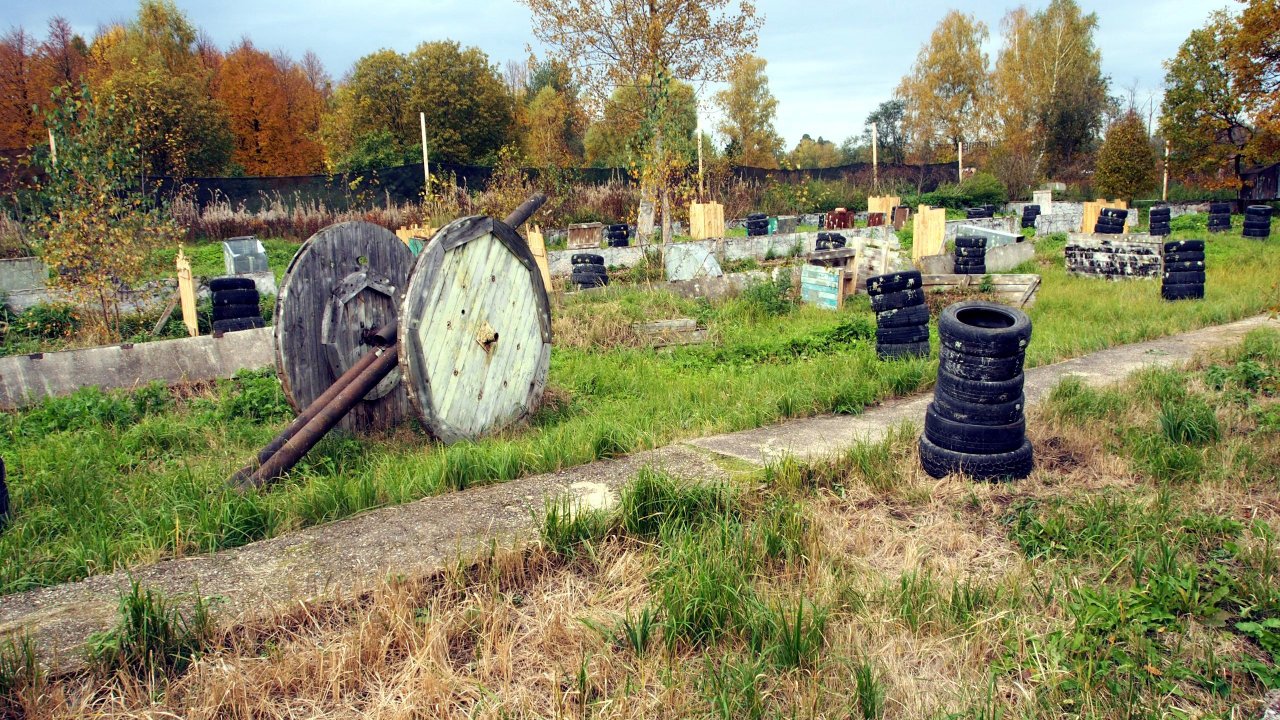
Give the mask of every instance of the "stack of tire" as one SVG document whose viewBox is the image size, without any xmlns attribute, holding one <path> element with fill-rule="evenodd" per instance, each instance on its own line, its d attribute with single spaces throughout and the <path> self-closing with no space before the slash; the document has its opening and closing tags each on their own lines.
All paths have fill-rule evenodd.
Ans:
<svg viewBox="0 0 1280 720">
<path fill-rule="evenodd" d="M 1149 234 L 1158 237 L 1170 235 L 1170 222 L 1171 216 L 1169 206 L 1151 208 L 1149 216 Z"/>
<path fill-rule="evenodd" d="M 1033 468 L 1033 449 L 1025 434 L 1023 361 L 1031 333 L 1031 322 L 1023 312 L 997 303 L 968 301 L 951 305 L 939 316 L 940 362 L 934 399 L 926 411 L 925 431 L 918 444 L 922 466 L 929 475 L 938 479 L 960 471 L 975 479 L 988 480 L 1025 478 Z"/>
<path fill-rule="evenodd" d="M 979 236 L 957 236 L 955 240 L 955 256 L 954 273 L 961 274 L 986 275 L 985 256 L 987 238 Z"/>
<path fill-rule="evenodd" d="M 612 224 L 607 226 L 606 231 L 606 239 L 608 247 L 626 247 L 629 243 L 629 226 L 626 224 Z"/>
<path fill-rule="evenodd" d="M 824 251 L 844 248 L 846 244 L 846 239 L 842 234 L 831 232 L 819 232 L 816 241 L 816 251 Z"/>
<path fill-rule="evenodd" d="M 982 206 L 978 207 L 966 208 L 966 218 L 970 220 L 977 219 L 993 218 L 994 210 L 993 206 Z"/>
<path fill-rule="evenodd" d="M 874 276 L 867 279 L 867 290 L 877 317 L 877 355 L 883 359 L 910 356 L 929 356 L 929 313 L 925 303 L 921 272 L 915 270 Z"/>
<path fill-rule="evenodd" d="M 1023 205 L 1023 212 L 1021 220 L 1021 228 L 1034 228 L 1037 217 L 1041 214 L 1039 205 L 1035 204 Z"/>
<path fill-rule="evenodd" d="M 224 333 L 264 327 L 264 321 L 261 314 L 259 293 L 252 278 L 230 276 L 211 279 L 208 283 L 212 298 L 212 328 L 215 333 Z"/>
<path fill-rule="evenodd" d="M 1205 273 L 1205 241 L 1201 240 L 1166 241 L 1163 246 L 1163 261 L 1161 295 L 1164 300 L 1171 301 L 1190 299 L 1202 299 L 1204 295 Z"/>
<path fill-rule="evenodd" d="M 1095 224 L 1094 232 L 1100 234 L 1119 234 L 1123 233 L 1128 211 L 1123 209 L 1111 208 L 1102 208 Z"/>
<path fill-rule="evenodd" d="M 1209 204 L 1208 229 L 1209 232 L 1229 232 L 1231 225 L 1231 207 L 1230 203 L 1220 202 L 1215 202 Z"/>
<path fill-rule="evenodd" d="M 571 256 L 572 270 L 570 280 L 579 290 L 607 286 L 609 281 L 603 256 L 593 253 L 577 253 Z"/>
<path fill-rule="evenodd" d="M 748 236 L 763 236 L 768 234 L 768 218 L 766 214 L 762 213 L 752 213 L 747 216 L 746 227 Z"/>
<path fill-rule="evenodd" d="M 1243 236 L 1258 239 L 1265 239 L 1269 237 L 1271 224 L 1272 208 L 1264 205 L 1254 205 L 1246 208 L 1244 222 Z"/>
</svg>

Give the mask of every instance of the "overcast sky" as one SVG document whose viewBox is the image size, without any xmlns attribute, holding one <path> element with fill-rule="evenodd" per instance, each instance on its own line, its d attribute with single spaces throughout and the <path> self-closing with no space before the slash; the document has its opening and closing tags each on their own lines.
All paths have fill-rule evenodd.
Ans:
<svg viewBox="0 0 1280 720">
<path fill-rule="evenodd" d="M 992 63 L 999 46 L 999 20 L 1015 4 L 954 0 L 844 1 L 808 3 L 786 0 L 756 0 L 765 20 L 757 53 L 766 59 L 771 89 L 779 101 L 777 127 L 791 148 L 804 133 L 837 141 L 862 132 L 866 115 L 889 96 L 942 16 L 952 7 L 975 15 L 992 30 L 988 50 Z M 261 49 L 287 51 L 298 58 L 307 48 L 316 51 L 336 80 L 361 56 L 386 46 L 404 53 L 425 40 L 451 39 L 482 48 L 496 65 L 525 58 L 527 44 L 542 52 L 531 36 L 529 11 L 514 0 L 365 0 L 310 0 L 301 3 L 276 0 L 176 1 L 179 6 L 224 49 L 246 35 Z M 1171 56 L 1192 29 L 1201 25 L 1212 11 L 1238 2 L 1195 0 L 1078 0 L 1084 9 L 1099 14 L 1097 40 L 1115 94 L 1136 85 L 1139 105 L 1159 104 L 1164 60 Z M 42 37 L 49 16 L 64 15 L 79 32 L 90 38 L 98 24 L 133 17 L 137 7 L 135 0 L 0 0 L 2 22 L 25 27 Z M 713 127 L 717 118 L 710 98 L 715 88 L 705 88 L 700 95 L 704 126 Z M 1048 0 L 1027 3 L 1032 10 L 1045 6 Z"/>
</svg>

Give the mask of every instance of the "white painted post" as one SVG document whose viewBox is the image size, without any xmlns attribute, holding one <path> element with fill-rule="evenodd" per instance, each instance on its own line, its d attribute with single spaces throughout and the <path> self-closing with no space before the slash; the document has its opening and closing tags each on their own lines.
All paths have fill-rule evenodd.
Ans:
<svg viewBox="0 0 1280 720">
<path fill-rule="evenodd" d="M 961 140 L 958 144 L 958 159 L 957 163 L 958 167 L 958 182 L 962 182 L 964 178 L 963 177 L 963 143 Z"/>
<path fill-rule="evenodd" d="M 705 192 L 703 164 L 703 138 L 700 115 L 700 113 L 697 118 L 696 129 L 698 140 L 698 170 L 699 186 L 698 201 L 702 202 Z"/>
<path fill-rule="evenodd" d="M 873 187 L 878 191 L 879 187 L 878 180 L 878 132 L 877 123 L 871 123 L 872 149 L 873 171 Z"/>
<path fill-rule="evenodd" d="M 1169 171 L 1168 167 L 1170 152 L 1170 142 L 1166 139 L 1165 146 L 1163 173 L 1162 202 L 1168 202 L 1168 191 Z"/>
<path fill-rule="evenodd" d="M 51 164 L 56 167 L 57 163 L 56 143 L 51 128 L 48 130 L 49 144 L 51 152 Z"/>
<path fill-rule="evenodd" d="M 424 199 L 430 195 L 430 178 L 426 128 L 425 116 L 425 112 L 420 112 L 420 121 L 422 148 L 424 164 Z"/>
</svg>

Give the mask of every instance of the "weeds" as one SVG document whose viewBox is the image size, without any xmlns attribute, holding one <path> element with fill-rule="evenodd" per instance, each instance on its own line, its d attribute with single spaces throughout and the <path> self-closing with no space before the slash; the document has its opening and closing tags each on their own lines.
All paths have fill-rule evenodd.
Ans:
<svg viewBox="0 0 1280 720">
<path fill-rule="evenodd" d="M 107 674 L 124 673 L 153 680 L 183 672 L 200 654 L 213 635 L 214 628 L 207 602 L 198 596 L 189 612 L 184 613 L 159 594 L 149 589 L 144 591 L 136 581 L 132 581 L 129 591 L 121 596 L 119 609 L 121 617 L 116 627 L 109 631 L 96 634 L 89 639 L 90 663 Z"/>
</svg>

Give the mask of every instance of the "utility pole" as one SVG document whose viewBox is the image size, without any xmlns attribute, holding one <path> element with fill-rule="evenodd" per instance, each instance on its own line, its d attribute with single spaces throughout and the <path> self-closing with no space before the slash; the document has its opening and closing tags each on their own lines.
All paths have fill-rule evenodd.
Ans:
<svg viewBox="0 0 1280 720">
<path fill-rule="evenodd" d="M 1167 203 L 1168 199 L 1169 166 L 1170 148 L 1170 143 L 1168 139 L 1166 139 L 1165 146 L 1163 169 L 1162 201 Z"/>
<path fill-rule="evenodd" d="M 426 124 L 425 119 L 425 112 L 420 112 L 420 121 L 422 148 L 424 167 L 424 201 L 431 193 L 430 183 L 429 160 L 428 154 Z"/>
<path fill-rule="evenodd" d="M 962 182 L 964 178 L 963 177 L 963 141 L 958 141 L 958 158 L 957 162 L 958 170 L 958 182 Z"/>
<path fill-rule="evenodd" d="M 698 172 L 699 186 L 698 197 L 699 203 L 703 201 L 705 193 L 703 161 L 703 136 L 701 124 L 700 112 L 697 117 L 696 129 L 698 141 L 697 149 L 698 155 Z"/>
<path fill-rule="evenodd" d="M 872 150 L 873 172 L 873 186 L 877 193 L 879 189 L 878 176 L 878 132 L 877 123 L 871 123 Z"/>
</svg>

